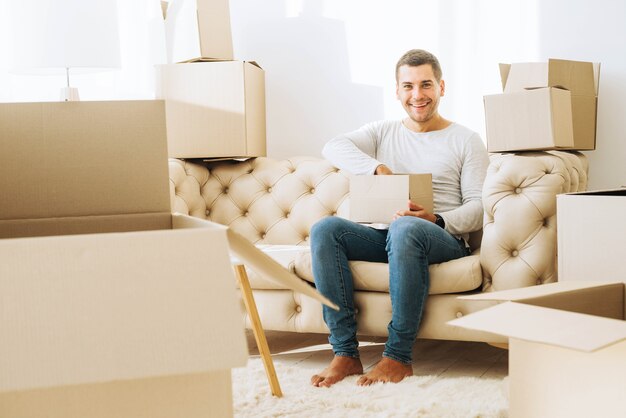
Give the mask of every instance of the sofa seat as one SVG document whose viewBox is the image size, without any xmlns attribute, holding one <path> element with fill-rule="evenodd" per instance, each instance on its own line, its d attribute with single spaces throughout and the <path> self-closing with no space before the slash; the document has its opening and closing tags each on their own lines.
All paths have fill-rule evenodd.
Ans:
<svg viewBox="0 0 626 418">
<path fill-rule="evenodd" d="M 429 267 L 430 279 L 429 294 L 461 293 L 477 289 L 482 286 L 483 280 L 479 253 L 475 253 L 467 257 L 439 264 L 434 264 Z M 311 262 L 310 247 L 306 246 L 272 245 L 258 245 L 258 247 L 289 270 L 310 283 L 314 283 Z M 379 292 L 389 292 L 389 267 L 387 263 L 381 263 L 362 261 L 350 261 L 349 265 L 353 274 L 355 290 Z M 253 271 L 248 271 L 249 279 L 253 289 L 287 289 L 278 283 L 258 275 Z"/>
</svg>

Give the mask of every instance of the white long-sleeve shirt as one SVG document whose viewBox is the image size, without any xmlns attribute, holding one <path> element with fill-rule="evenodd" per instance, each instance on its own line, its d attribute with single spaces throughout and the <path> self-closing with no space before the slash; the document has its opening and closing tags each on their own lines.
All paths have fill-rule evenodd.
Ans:
<svg viewBox="0 0 626 418">
<path fill-rule="evenodd" d="M 368 124 L 355 131 L 335 137 L 324 146 L 322 153 L 324 157 L 340 168 L 356 175 L 374 174 L 376 167 L 383 163 L 395 173 L 431 173 L 433 181 L 434 209 L 445 221 L 445 229 L 452 234 L 467 239 L 469 232 L 482 228 L 483 211 L 481 194 L 483 183 L 489 162 L 487 151 L 478 134 L 461 125 L 453 123 L 443 130 L 420 133 L 412 131 L 405 127 L 401 120 L 379 121 Z"/>
</svg>

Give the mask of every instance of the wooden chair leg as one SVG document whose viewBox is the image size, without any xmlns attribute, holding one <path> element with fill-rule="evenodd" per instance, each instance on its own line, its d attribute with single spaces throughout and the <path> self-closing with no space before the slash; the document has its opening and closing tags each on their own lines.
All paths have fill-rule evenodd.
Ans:
<svg viewBox="0 0 626 418">
<path fill-rule="evenodd" d="M 234 266 L 235 272 L 243 297 L 245 306 L 251 322 L 254 336 L 266 371 L 272 395 L 278 397 L 282 397 L 282 392 L 279 384 L 271 355 L 263 328 L 260 319 L 249 281 L 244 265 L 239 264 Z"/>
</svg>

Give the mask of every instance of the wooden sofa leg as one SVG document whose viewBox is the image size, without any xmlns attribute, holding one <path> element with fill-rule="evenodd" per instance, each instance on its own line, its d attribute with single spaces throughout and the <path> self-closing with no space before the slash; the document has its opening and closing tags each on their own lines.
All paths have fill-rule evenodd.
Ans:
<svg viewBox="0 0 626 418">
<path fill-rule="evenodd" d="M 260 319 L 249 281 L 244 265 L 238 264 L 234 266 L 235 272 L 243 297 L 245 306 L 251 322 L 254 336 L 266 371 L 272 395 L 278 397 L 282 397 L 282 392 L 279 384 L 271 355 L 263 328 Z"/>
</svg>

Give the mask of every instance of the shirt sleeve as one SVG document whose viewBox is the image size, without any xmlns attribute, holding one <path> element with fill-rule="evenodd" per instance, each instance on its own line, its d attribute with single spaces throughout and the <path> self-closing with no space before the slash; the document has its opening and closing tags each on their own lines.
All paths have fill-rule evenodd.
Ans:
<svg viewBox="0 0 626 418">
<path fill-rule="evenodd" d="M 447 231 L 454 235 L 465 235 L 470 232 L 478 230 L 482 227 L 483 217 L 482 192 L 483 185 L 489 163 L 489 159 L 487 151 L 484 144 L 478 134 L 473 134 L 469 139 L 464 147 L 463 160 L 461 171 L 461 183 L 462 205 L 457 208 L 447 212 L 440 213 L 445 222 L 445 227 Z"/>
<path fill-rule="evenodd" d="M 378 144 L 380 140 L 380 134 L 376 127 L 375 122 L 364 126 L 355 131 L 340 135 L 327 142 L 323 148 L 322 155 L 334 165 L 339 168 L 353 174 L 358 175 L 374 174 L 376 167 L 381 164 L 376 158 Z"/>
</svg>

